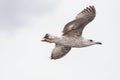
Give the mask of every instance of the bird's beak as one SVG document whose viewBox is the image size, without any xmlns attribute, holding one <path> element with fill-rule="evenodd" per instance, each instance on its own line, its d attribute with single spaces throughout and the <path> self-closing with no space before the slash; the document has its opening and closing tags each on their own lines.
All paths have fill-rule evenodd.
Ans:
<svg viewBox="0 0 120 80">
<path fill-rule="evenodd" d="M 100 42 L 94 42 L 97 44 L 102 45 L 102 43 Z"/>
</svg>

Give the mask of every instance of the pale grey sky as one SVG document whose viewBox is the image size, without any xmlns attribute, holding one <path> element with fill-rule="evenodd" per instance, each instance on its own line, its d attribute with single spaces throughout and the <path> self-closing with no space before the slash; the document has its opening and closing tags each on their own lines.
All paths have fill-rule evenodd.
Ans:
<svg viewBox="0 0 120 80">
<path fill-rule="evenodd" d="M 120 80 L 120 76 L 119 78 L 120 72 L 120 37 L 119 38 L 120 30 L 119 18 L 120 16 L 120 4 L 119 6 L 120 1 L 118 0 L 91 0 L 93 1 L 87 0 L 60 0 L 62 1 L 56 0 L 0 0 L 0 56 L 0 80 Z M 94 40 L 99 41 L 103 43 L 103 45 L 99 46 L 100 45 L 95 45 L 90 47 L 73 49 L 64 57 L 58 60 L 50 60 L 50 58 L 51 52 L 54 46 L 54 44 L 43 43 L 40 41 L 42 38 L 46 33 L 50 33 L 56 35 L 61 35 L 61 32 L 65 24 L 73 19 L 74 19 L 75 15 L 79 13 L 81 10 L 90 5 L 94 5 L 97 11 L 97 14 L 95 20 L 86 26 L 85 30 L 83 35 L 87 38 L 90 38 Z"/>
<path fill-rule="evenodd" d="M 0 7 L 1 5 L 0 12 L 1 12 L 0 15 L 0 25 L 3 25 L 1 26 L 0 27 L 0 29 L 5 30 L 6 28 L 8 29 L 9 27 L 9 31 L 11 29 L 17 29 L 15 28 L 20 27 L 30 25 L 31 17 L 37 17 L 41 16 L 50 12 L 51 14 L 53 10 L 54 11 L 58 5 L 60 1 L 55 0 L 49 1 L 51 0 L 43 0 L 45 1 L 39 0 L 0 0 Z"/>
</svg>

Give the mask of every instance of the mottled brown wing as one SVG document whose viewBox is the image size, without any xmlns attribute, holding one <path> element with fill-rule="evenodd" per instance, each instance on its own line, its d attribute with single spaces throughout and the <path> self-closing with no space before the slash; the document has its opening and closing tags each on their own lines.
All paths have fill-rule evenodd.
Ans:
<svg viewBox="0 0 120 80">
<path fill-rule="evenodd" d="M 72 37 L 77 36 L 77 37 L 82 35 L 82 32 L 85 26 L 94 19 L 96 14 L 96 10 L 95 10 L 94 6 L 90 6 L 80 12 L 76 17 L 76 19 L 72 21 L 65 25 L 64 29 L 63 30 L 63 36 L 67 36 L 71 37 L 72 35 Z"/>
<path fill-rule="evenodd" d="M 58 59 L 66 55 L 71 49 L 71 47 L 67 47 L 59 45 L 56 45 L 52 52 L 51 57 L 51 59 Z"/>
</svg>

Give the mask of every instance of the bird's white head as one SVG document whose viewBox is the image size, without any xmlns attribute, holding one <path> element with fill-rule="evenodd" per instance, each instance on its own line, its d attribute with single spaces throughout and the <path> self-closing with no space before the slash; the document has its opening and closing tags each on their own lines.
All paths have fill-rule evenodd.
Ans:
<svg viewBox="0 0 120 80">
<path fill-rule="evenodd" d="M 102 43 L 101 42 L 97 42 L 91 39 L 86 39 L 88 40 L 84 40 L 84 45 L 89 46 L 97 44 L 101 45 Z"/>
</svg>

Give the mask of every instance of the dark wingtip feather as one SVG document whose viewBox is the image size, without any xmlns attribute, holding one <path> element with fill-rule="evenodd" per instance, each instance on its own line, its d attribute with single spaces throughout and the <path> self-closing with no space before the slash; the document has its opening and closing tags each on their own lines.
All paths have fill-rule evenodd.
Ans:
<svg viewBox="0 0 120 80">
<path fill-rule="evenodd" d="M 88 6 L 90 7 L 85 7 L 87 8 L 82 11 L 92 12 L 95 12 L 95 7 L 92 5 Z"/>
<path fill-rule="evenodd" d="M 54 55 L 51 55 L 50 59 L 53 60 L 60 59 L 56 57 L 56 58 L 52 56 Z"/>
<path fill-rule="evenodd" d="M 96 11 L 94 6 L 92 5 L 88 7 L 93 11 L 91 12 L 94 12 L 95 14 Z"/>
</svg>

